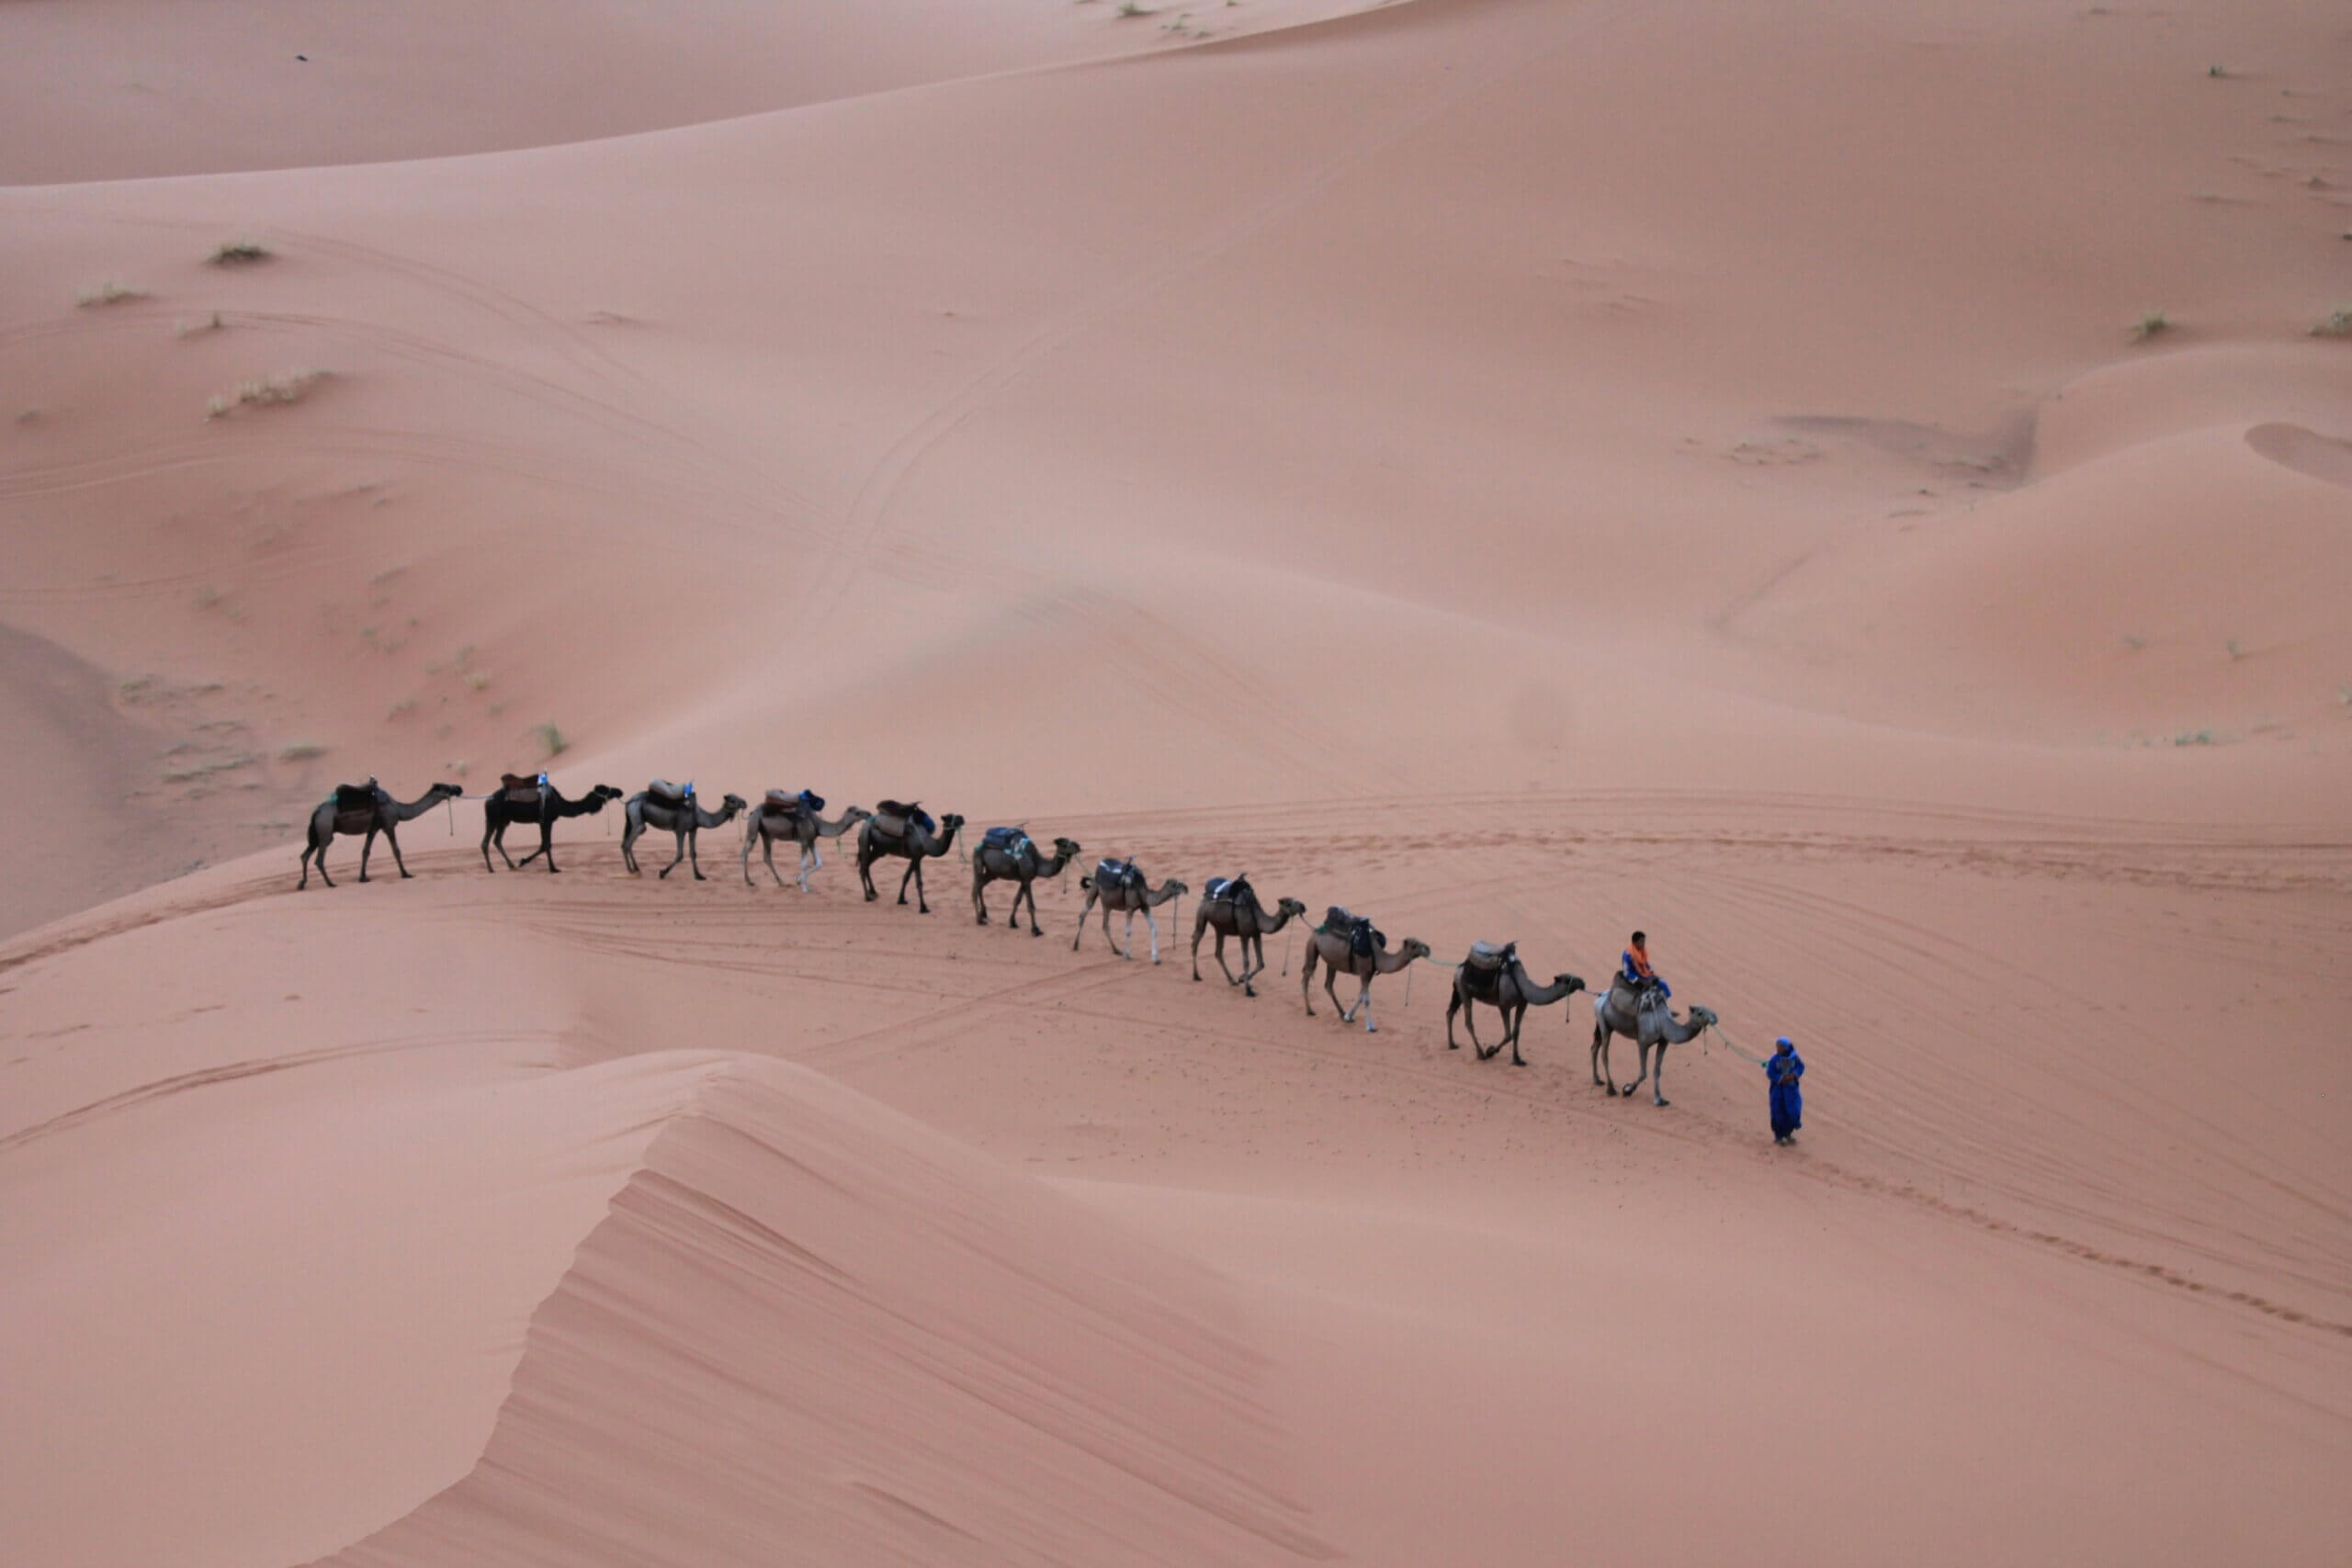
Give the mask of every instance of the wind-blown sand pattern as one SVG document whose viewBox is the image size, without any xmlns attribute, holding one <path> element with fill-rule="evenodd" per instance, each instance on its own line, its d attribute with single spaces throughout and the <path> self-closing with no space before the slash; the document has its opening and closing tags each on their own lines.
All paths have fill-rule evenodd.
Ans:
<svg viewBox="0 0 2352 1568">
<path fill-rule="evenodd" d="M 2313 7 L 1455 0 L 1118 6 L 1112 0 L 357 9 L 111 1 L 0 7 L 0 1533 L 9 1562 L 262 1568 L 312 1562 L 2337 1563 L 2352 1557 L 2352 344 L 2309 331 L 2352 295 L 2352 34 Z M 856 897 L 854 835 L 829 841 L 810 895 L 740 876 L 741 823 L 703 834 L 706 882 L 623 873 L 616 807 L 557 825 L 563 875 L 481 870 L 476 803 L 403 825 L 411 881 L 338 840 L 333 888 L 294 892 L 301 824 L 334 783 L 377 774 L 400 797 L 548 765 L 568 793 L 691 776 L 707 797 L 813 786 L 835 812 L 891 795 L 1085 847 L 1037 896 L 1044 933 L 969 923 L 965 864 L 927 863 L 932 917 Z M 1193 900 L 1160 909 L 1162 965 L 1071 947 L 1084 873 L 1101 857 L 1367 912 L 1438 959 L 1377 983 L 1378 1034 L 1304 1015 L 1283 935 L 1255 1000 L 1188 976 Z M 1760 1072 L 1717 1041 L 1669 1052 L 1663 1110 L 1591 1082 L 1588 996 L 1530 1014 L 1523 1070 L 1444 1049 L 1445 969 L 1476 939 L 1600 984 L 1631 929 L 1743 1049 L 1793 1032 L 1811 1066 L 1799 1144 L 1770 1144 Z"/>
</svg>

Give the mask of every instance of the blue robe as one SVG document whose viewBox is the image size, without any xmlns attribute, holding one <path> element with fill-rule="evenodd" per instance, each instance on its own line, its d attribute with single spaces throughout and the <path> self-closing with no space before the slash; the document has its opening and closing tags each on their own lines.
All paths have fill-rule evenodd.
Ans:
<svg viewBox="0 0 2352 1568">
<path fill-rule="evenodd" d="M 1801 1127 L 1802 1101 L 1800 1080 L 1805 1068 L 1802 1059 L 1793 1050 L 1768 1058 L 1765 1067 L 1770 1082 L 1770 1109 L 1772 1130 L 1776 1139 L 1787 1137 Z"/>
</svg>

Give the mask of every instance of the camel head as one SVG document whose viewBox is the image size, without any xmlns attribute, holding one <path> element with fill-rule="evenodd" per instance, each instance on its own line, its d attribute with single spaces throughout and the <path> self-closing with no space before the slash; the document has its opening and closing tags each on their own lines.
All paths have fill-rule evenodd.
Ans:
<svg viewBox="0 0 2352 1568">
<path fill-rule="evenodd" d="M 1190 891 L 1188 885 L 1181 879 L 1170 878 L 1166 885 L 1172 892 L 1175 897 L 1182 897 L 1188 895 Z"/>
<path fill-rule="evenodd" d="M 965 825 L 966 819 L 964 816 L 953 812 L 942 814 L 939 819 L 943 835 L 956 832 Z"/>
<path fill-rule="evenodd" d="M 430 798 L 453 798 L 462 796 L 464 792 L 462 786 L 455 783 L 435 783 L 426 793 Z"/>
<path fill-rule="evenodd" d="M 851 806 L 844 810 L 842 819 L 845 825 L 872 819 L 874 815 L 872 811 L 858 806 Z"/>
<path fill-rule="evenodd" d="M 1585 983 L 1581 977 L 1570 974 L 1564 973 L 1555 976 L 1554 985 L 1565 987 L 1564 997 L 1587 989 Z"/>
<path fill-rule="evenodd" d="M 1074 861 L 1082 852 L 1081 845 L 1076 840 L 1064 837 L 1057 837 L 1054 841 L 1055 853 L 1066 861 Z"/>
<path fill-rule="evenodd" d="M 607 784 L 598 784 L 590 791 L 589 798 L 597 807 L 606 801 L 623 799 L 624 792 L 617 787 Z"/>
<path fill-rule="evenodd" d="M 1701 1028 L 1715 1027 L 1719 1022 L 1718 1017 L 1711 1009 L 1694 1004 L 1689 1008 L 1689 1019 L 1690 1023 Z"/>
<path fill-rule="evenodd" d="M 1295 918 L 1306 917 L 1308 908 L 1303 902 L 1294 897 L 1283 897 L 1278 900 L 1278 912 Z"/>
<path fill-rule="evenodd" d="M 737 812 L 741 812 L 747 808 L 748 803 L 739 795 L 729 792 L 722 797 L 722 809 Z"/>
<path fill-rule="evenodd" d="M 1402 942 L 1398 951 L 1405 956 L 1408 962 L 1416 959 L 1430 959 L 1432 954 L 1432 950 L 1428 943 L 1418 938 L 1407 937 Z"/>
</svg>

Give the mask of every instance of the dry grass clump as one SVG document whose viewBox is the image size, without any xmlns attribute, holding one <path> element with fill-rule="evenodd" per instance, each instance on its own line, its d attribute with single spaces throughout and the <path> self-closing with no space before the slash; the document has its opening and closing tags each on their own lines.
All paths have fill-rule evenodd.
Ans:
<svg viewBox="0 0 2352 1568">
<path fill-rule="evenodd" d="M 77 295 L 77 304 L 84 308 L 110 305 L 147 298 L 149 294 L 144 289 L 122 284 L 113 279 L 107 279 L 93 288 L 81 290 Z"/>
<path fill-rule="evenodd" d="M 2132 334 L 2134 342 L 2145 342 L 2171 330 L 2173 326 L 2165 310 L 2159 309 L 2147 312 L 2133 328 Z"/>
<path fill-rule="evenodd" d="M 269 258 L 272 254 L 259 240 L 249 237 L 241 237 L 218 245 L 209 259 L 210 265 L 235 265 L 259 262 Z"/>
<path fill-rule="evenodd" d="M 554 722 L 547 722 L 534 727 L 531 732 L 538 740 L 549 759 L 560 756 L 570 748 L 571 741 Z"/>
<path fill-rule="evenodd" d="M 2352 336 L 2352 305 L 2339 305 L 2310 329 L 2311 335 L 2327 337 L 2342 337 Z"/>
<path fill-rule="evenodd" d="M 221 418 L 247 406 L 263 407 L 300 402 L 310 388 L 328 373 L 315 369 L 306 369 L 243 381 L 209 400 L 207 419 Z"/>
</svg>

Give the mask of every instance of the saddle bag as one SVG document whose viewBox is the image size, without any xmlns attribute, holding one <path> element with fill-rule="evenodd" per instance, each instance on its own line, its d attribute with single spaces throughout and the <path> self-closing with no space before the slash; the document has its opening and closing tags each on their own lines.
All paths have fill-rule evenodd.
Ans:
<svg viewBox="0 0 2352 1568">
<path fill-rule="evenodd" d="M 547 774 L 526 775 L 505 773 L 502 775 L 502 796 L 506 803 L 518 806 L 536 806 L 541 803 L 548 790 L 548 781 Z"/>
<path fill-rule="evenodd" d="M 1229 878 L 1213 877 L 1208 880 L 1204 897 L 1206 902 L 1238 904 L 1254 900 L 1254 892 L 1244 874 Z"/>
<path fill-rule="evenodd" d="M 691 781 L 682 786 L 664 779 L 656 778 L 650 783 L 647 794 L 655 803 L 673 808 L 682 808 L 693 803 L 694 785 Z"/>
</svg>

